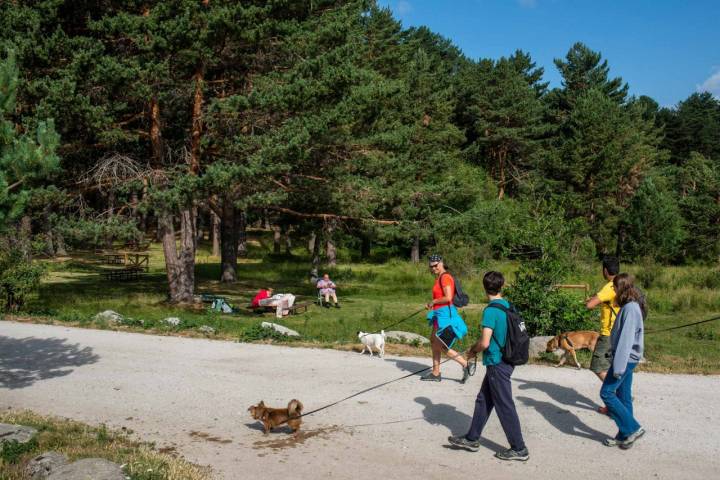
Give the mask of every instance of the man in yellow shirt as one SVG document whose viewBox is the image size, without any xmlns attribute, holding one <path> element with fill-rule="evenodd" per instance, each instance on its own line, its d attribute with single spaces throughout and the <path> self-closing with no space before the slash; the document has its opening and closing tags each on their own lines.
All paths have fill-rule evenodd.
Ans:
<svg viewBox="0 0 720 480">
<path fill-rule="evenodd" d="M 610 336 L 613 324 L 619 309 L 615 301 L 615 292 L 613 284 L 614 277 L 619 273 L 620 267 L 619 260 L 614 257 L 605 257 L 602 264 L 603 268 L 602 273 L 604 278 L 607 282 L 598 293 L 587 300 L 585 306 L 589 309 L 593 309 L 600 306 L 601 310 L 600 321 L 600 334 L 593 353 L 590 368 L 599 378 L 603 382 L 612 360 L 610 351 L 611 347 Z M 607 413 L 607 407 L 599 407 L 600 413 Z"/>
</svg>

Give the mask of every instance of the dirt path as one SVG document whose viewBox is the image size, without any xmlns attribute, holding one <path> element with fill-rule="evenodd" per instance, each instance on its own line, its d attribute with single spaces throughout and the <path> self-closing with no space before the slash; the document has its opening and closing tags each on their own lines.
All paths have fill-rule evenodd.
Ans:
<svg viewBox="0 0 720 480">
<path fill-rule="evenodd" d="M 141 438 L 176 451 L 195 463 L 212 466 L 218 478 L 324 478 L 345 479 L 386 477 L 395 479 L 458 478 L 593 478 L 715 478 L 720 470 L 720 410 L 716 407 L 720 386 L 720 377 L 647 374 L 636 375 L 636 413 L 649 433 L 629 452 L 602 446 L 601 440 L 616 430 L 610 419 L 596 413 L 599 384 L 590 372 L 539 366 L 518 367 L 514 375 L 514 394 L 531 458 L 528 463 L 503 463 L 493 458 L 492 452 L 507 445 L 495 415 L 484 431 L 484 448 L 476 453 L 448 449 L 446 436 L 466 432 L 483 370 L 464 386 L 455 381 L 461 373 L 457 365 L 445 365 L 443 383 L 424 383 L 411 378 L 368 393 L 305 419 L 301 435 L 295 440 L 283 431 L 264 436 L 245 410 L 261 399 L 274 406 L 284 406 L 290 398 L 299 398 L 309 410 L 385 380 L 395 378 L 427 365 L 427 359 L 386 357 L 385 361 L 351 352 L 279 347 L 16 323 L 0 321 L 0 408 L 24 408 L 87 422 L 131 429 Z"/>
</svg>

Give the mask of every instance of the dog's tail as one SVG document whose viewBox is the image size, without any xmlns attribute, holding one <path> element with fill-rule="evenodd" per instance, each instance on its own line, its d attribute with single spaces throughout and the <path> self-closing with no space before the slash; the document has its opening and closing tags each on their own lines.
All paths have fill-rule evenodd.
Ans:
<svg viewBox="0 0 720 480">
<path fill-rule="evenodd" d="M 386 334 L 385 336 L 384 330 L 380 330 L 382 331 L 380 333 L 383 338 L 385 338 Z"/>
<path fill-rule="evenodd" d="M 297 417 L 301 415 L 303 408 L 304 408 L 302 403 L 298 400 L 294 399 L 289 402 L 288 407 L 288 415 L 291 417 Z"/>
</svg>

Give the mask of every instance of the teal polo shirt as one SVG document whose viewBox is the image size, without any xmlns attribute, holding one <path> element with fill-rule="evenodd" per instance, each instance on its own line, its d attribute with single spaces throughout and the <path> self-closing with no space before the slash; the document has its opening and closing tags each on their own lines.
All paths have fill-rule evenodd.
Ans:
<svg viewBox="0 0 720 480">
<path fill-rule="evenodd" d="M 486 307 L 483 312 L 481 326 L 484 328 L 489 328 L 493 330 L 493 335 L 490 341 L 489 347 L 483 353 L 483 365 L 490 366 L 499 364 L 502 360 L 501 346 L 504 346 L 507 334 L 507 317 L 504 311 L 497 308 L 490 308 Z M 490 304 L 498 303 L 509 309 L 510 303 L 504 299 L 490 301 Z"/>
</svg>

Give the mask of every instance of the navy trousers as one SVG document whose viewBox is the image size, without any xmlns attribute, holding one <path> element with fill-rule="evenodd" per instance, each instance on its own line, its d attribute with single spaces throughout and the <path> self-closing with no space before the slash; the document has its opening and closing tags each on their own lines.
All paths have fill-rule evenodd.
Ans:
<svg viewBox="0 0 720 480">
<path fill-rule="evenodd" d="M 522 435 L 518 416 L 512 396 L 511 377 L 514 367 L 501 361 L 500 365 L 486 366 L 486 374 L 476 400 L 475 408 L 470 428 L 466 436 L 467 440 L 475 441 L 479 438 L 493 408 L 496 410 L 500 422 L 511 448 L 516 451 L 524 449 L 525 445 Z"/>
</svg>

